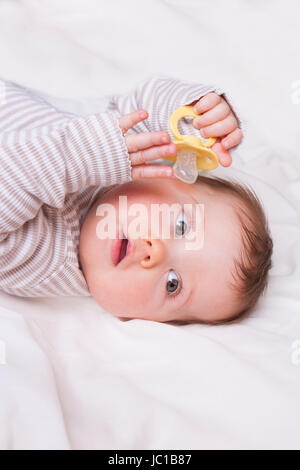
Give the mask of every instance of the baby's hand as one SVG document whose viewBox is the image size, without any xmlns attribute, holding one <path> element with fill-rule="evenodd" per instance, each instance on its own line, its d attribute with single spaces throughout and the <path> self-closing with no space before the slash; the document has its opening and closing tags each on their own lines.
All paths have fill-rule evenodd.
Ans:
<svg viewBox="0 0 300 470">
<path fill-rule="evenodd" d="M 137 179 L 167 177 L 173 177 L 173 171 L 172 167 L 165 165 L 155 165 L 145 164 L 145 162 L 151 161 L 168 156 L 176 155 L 177 151 L 177 148 L 175 144 L 170 143 L 170 135 L 166 132 L 161 131 L 159 132 L 153 132 L 133 134 L 124 137 L 125 139 L 129 154 L 132 166 L 132 179 L 136 180 Z M 123 116 L 119 120 L 119 125 L 124 134 L 131 128 L 148 117 L 147 111 L 143 110 L 138 110 Z"/>
<path fill-rule="evenodd" d="M 238 126 L 237 120 L 227 102 L 222 97 L 212 91 L 198 101 L 193 103 L 195 112 L 202 115 L 193 120 L 193 124 L 195 128 L 200 130 L 200 134 L 205 138 L 212 137 L 217 137 L 218 139 L 216 143 L 212 146 L 212 150 L 216 153 L 222 166 L 230 166 L 232 162 L 232 159 L 228 149 L 236 146 L 241 142 L 243 135 L 241 130 Z"/>
</svg>

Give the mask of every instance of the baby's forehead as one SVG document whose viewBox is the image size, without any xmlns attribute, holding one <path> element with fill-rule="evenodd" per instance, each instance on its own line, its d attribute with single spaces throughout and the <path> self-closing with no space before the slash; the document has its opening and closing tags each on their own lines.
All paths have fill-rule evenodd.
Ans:
<svg viewBox="0 0 300 470">
<path fill-rule="evenodd" d="M 237 223 L 239 220 L 238 214 L 240 210 L 241 203 L 236 196 L 225 191 L 204 185 L 199 184 L 191 185 L 188 191 L 193 198 L 196 203 L 202 204 L 207 215 L 211 219 L 217 217 L 221 220 L 225 220 L 233 222 L 234 221 Z"/>
<path fill-rule="evenodd" d="M 220 201 L 225 199 L 232 200 L 236 197 L 224 188 L 223 190 L 221 187 L 215 187 L 212 185 L 200 181 L 192 185 L 187 185 L 187 190 L 192 194 L 198 198 L 203 198 L 220 200 Z"/>
<path fill-rule="evenodd" d="M 202 204 L 204 217 L 204 253 L 214 259 L 231 261 L 235 258 L 239 258 L 241 250 L 242 240 L 242 228 L 239 216 L 239 202 L 235 196 L 200 184 L 196 184 L 190 190 L 199 204 Z"/>
</svg>

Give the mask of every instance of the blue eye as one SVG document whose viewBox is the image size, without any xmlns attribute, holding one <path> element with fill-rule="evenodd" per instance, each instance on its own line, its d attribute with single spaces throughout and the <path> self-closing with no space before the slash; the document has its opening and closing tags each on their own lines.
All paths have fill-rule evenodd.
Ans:
<svg viewBox="0 0 300 470">
<path fill-rule="evenodd" d="M 179 291 L 180 289 L 180 280 L 175 271 L 174 270 L 170 270 L 168 274 L 167 282 L 166 284 L 166 288 L 168 295 L 171 295 Z"/>
<path fill-rule="evenodd" d="M 175 233 L 177 237 L 181 237 L 182 236 L 186 233 L 188 226 L 186 218 L 183 212 L 181 212 L 176 221 L 175 229 Z"/>
</svg>

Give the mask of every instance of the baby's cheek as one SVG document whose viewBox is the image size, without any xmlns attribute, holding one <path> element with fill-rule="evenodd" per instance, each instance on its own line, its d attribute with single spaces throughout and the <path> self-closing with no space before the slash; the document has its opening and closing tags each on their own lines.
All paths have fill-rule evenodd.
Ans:
<svg viewBox="0 0 300 470">
<path fill-rule="evenodd" d="M 151 298 L 149 290 L 146 283 L 143 279 L 142 273 L 128 270 L 121 272 L 116 268 L 112 268 L 115 270 L 109 277 L 107 272 L 97 280 L 98 289 L 92 289 L 91 294 L 102 308 L 111 313 L 118 316 L 119 315 L 127 316 L 130 318 L 137 316 L 142 317 L 145 312 L 145 308 L 150 304 Z"/>
<path fill-rule="evenodd" d="M 126 272 L 126 279 L 122 282 L 121 289 L 121 295 L 124 301 L 125 302 L 133 307 L 140 307 L 145 306 L 145 302 L 149 301 L 149 289 L 147 289 L 147 283 L 143 279 L 142 273 L 134 272 Z"/>
</svg>

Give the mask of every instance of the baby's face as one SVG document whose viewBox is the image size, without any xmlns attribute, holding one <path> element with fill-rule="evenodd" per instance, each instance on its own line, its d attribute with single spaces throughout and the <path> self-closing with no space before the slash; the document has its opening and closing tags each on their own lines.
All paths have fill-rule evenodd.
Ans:
<svg viewBox="0 0 300 470">
<path fill-rule="evenodd" d="M 156 180 L 152 179 L 127 183 L 111 189 L 92 206 L 83 223 L 80 240 L 80 260 L 89 289 L 92 295 L 101 306 L 109 312 L 119 317 L 144 319 L 158 321 L 186 320 L 213 321 L 229 318 L 237 311 L 238 304 L 234 290 L 229 283 L 233 283 L 234 259 L 240 259 L 241 243 L 241 231 L 240 224 L 233 207 L 234 201 L 231 196 L 218 194 L 212 189 L 200 184 L 188 185 L 176 179 Z M 115 208 L 117 231 L 121 236 L 125 231 L 123 221 L 133 204 L 142 204 L 147 216 L 141 225 L 144 231 L 140 238 L 128 236 L 128 243 L 108 238 L 99 238 L 99 223 L 108 214 L 96 215 L 96 211 L 103 203 L 111 205 Z M 170 206 L 175 203 L 178 209 L 171 213 L 170 224 L 170 237 L 155 238 L 158 233 L 162 233 L 162 225 L 154 237 L 151 222 L 151 206 L 164 203 Z M 204 241 L 202 247 L 195 249 L 187 249 L 187 235 L 191 229 L 204 231 Z M 195 209 L 185 215 L 184 206 L 194 208 L 201 204 L 204 209 L 204 215 L 200 225 L 191 219 L 197 215 Z M 127 196 L 127 206 L 119 212 L 120 196 Z M 134 219 L 134 216 L 127 216 L 128 227 Z M 164 223 L 160 217 L 159 224 Z"/>
</svg>

